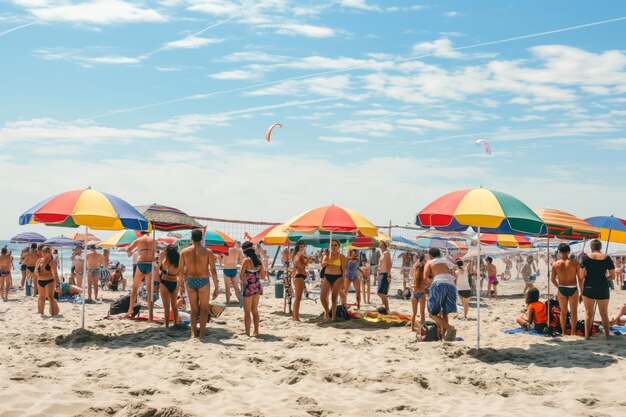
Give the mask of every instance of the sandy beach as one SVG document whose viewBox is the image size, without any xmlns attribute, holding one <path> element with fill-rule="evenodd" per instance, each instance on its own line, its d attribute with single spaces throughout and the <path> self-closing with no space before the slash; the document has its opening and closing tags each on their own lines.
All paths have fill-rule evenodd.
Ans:
<svg viewBox="0 0 626 417">
<path fill-rule="evenodd" d="M 626 406 L 622 388 L 626 368 L 624 335 L 607 342 L 598 338 L 585 342 L 579 337 L 548 338 L 524 334 L 506 335 L 501 330 L 515 327 L 514 320 L 524 301 L 521 295 L 507 295 L 496 301 L 482 301 L 482 349 L 476 354 L 475 310 L 471 308 L 469 321 L 453 320 L 463 341 L 416 343 L 414 334 L 403 326 L 392 326 L 355 320 L 326 324 L 317 321 L 322 305 L 303 300 L 302 317 L 307 321 L 295 324 L 283 314 L 283 300 L 274 298 L 274 287 L 267 287 L 261 302 L 261 338 L 243 336 L 242 315 L 237 304 L 230 304 L 218 322 L 210 323 L 205 342 L 190 342 L 188 329 L 181 327 L 166 330 L 161 325 L 124 320 L 104 320 L 110 301 L 121 294 L 106 292 L 104 304 L 88 305 L 87 332 L 71 332 L 80 327 L 80 304 L 61 303 L 61 316 L 56 318 L 38 316 L 35 301 L 13 293 L 9 302 L 0 303 L 0 416 L 66 416 L 171 417 L 217 415 L 263 416 L 395 415 L 470 416 L 512 416 L 526 414 L 588 416 L 621 416 Z M 626 300 L 626 291 L 612 291 L 610 313 Z M 408 315 L 410 303 L 391 297 L 391 309 Z M 502 292 L 511 294 L 522 287 L 519 280 L 502 283 Z M 392 293 L 399 284 L 396 272 Z"/>
</svg>

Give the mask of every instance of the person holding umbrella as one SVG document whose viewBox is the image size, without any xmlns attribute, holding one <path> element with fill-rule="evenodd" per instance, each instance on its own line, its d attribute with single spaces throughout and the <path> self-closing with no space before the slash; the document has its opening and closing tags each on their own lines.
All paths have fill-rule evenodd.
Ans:
<svg viewBox="0 0 626 417">
<path fill-rule="evenodd" d="M 51 317 L 59 314 L 59 308 L 54 296 L 55 289 L 58 282 L 57 265 L 52 256 L 51 248 L 45 245 L 42 249 L 42 256 L 37 262 L 35 268 L 35 274 L 37 278 L 37 286 L 39 290 L 38 305 L 38 311 L 42 316 L 44 313 L 46 297 L 49 300 Z"/>
</svg>

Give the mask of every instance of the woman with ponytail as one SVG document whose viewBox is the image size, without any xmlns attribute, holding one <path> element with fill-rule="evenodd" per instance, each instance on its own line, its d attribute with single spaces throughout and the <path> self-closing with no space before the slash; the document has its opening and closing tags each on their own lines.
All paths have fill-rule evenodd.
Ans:
<svg viewBox="0 0 626 417">
<path fill-rule="evenodd" d="M 243 253 L 245 256 L 241 267 L 240 278 L 242 291 L 244 314 L 244 322 L 246 335 L 250 336 L 251 322 L 254 322 L 254 331 L 252 335 L 255 337 L 259 335 L 259 321 L 258 304 L 263 291 L 262 285 L 260 279 L 265 273 L 262 263 L 255 251 L 254 245 L 247 240 L 242 246 Z"/>
</svg>

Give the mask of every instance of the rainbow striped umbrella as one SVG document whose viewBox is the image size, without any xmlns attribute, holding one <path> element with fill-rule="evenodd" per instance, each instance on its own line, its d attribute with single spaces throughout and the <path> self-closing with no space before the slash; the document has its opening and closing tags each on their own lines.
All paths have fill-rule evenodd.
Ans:
<svg viewBox="0 0 626 417">
<path fill-rule="evenodd" d="M 496 245 L 500 247 L 513 248 L 531 248 L 532 244 L 529 239 L 522 235 L 498 234 L 482 234 L 480 237 L 481 244 L 492 245 Z"/>
<path fill-rule="evenodd" d="M 204 233 L 204 242 L 205 246 L 215 252 L 222 253 L 227 253 L 229 248 L 235 246 L 235 241 L 224 233 L 218 230 L 206 230 Z M 191 245 L 191 232 L 181 237 L 178 243 L 181 247 L 185 247 Z"/>
<path fill-rule="evenodd" d="M 441 239 L 435 238 L 419 238 L 414 242 L 420 249 L 425 250 L 431 248 L 435 248 L 451 250 L 467 250 L 467 246 L 462 243 L 458 241 L 449 241 Z"/>
<path fill-rule="evenodd" d="M 103 247 L 118 247 L 120 248 L 128 246 L 134 241 L 141 236 L 139 232 L 132 230 L 123 230 L 110 237 L 104 241 L 98 243 L 98 246 Z"/>
<path fill-rule="evenodd" d="M 545 234 L 548 230 L 543 221 L 527 206 L 519 200 L 507 194 L 482 188 L 475 188 L 452 192 L 443 196 L 431 203 L 418 213 L 416 223 L 424 227 L 433 227 L 439 230 L 452 231 L 461 231 L 471 227 L 477 229 L 479 236 L 481 232 L 507 234 Z M 480 291 L 477 291 L 477 348 L 480 348 Z M 477 248 L 477 260 L 478 270 L 480 270 L 480 239 Z"/>
<path fill-rule="evenodd" d="M 579 240 L 597 238 L 600 234 L 600 229 L 593 226 L 584 220 L 564 211 L 546 208 L 534 211 L 544 222 L 548 228 L 547 235 L 550 237 L 556 237 L 569 240 Z"/>
<path fill-rule="evenodd" d="M 360 214 L 352 210 L 333 205 L 317 208 L 307 211 L 295 217 L 284 224 L 284 230 L 292 232 L 312 232 L 316 230 L 331 232 L 348 232 L 354 233 L 359 232 L 365 236 L 370 237 L 375 237 L 378 232 L 376 226 Z"/>
<path fill-rule="evenodd" d="M 49 225 L 68 227 L 86 226 L 96 230 L 118 230 L 122 229 L 149 230 L 148 220 L 130 205 L 121 199 L 110 194 L 99 192 L 89 188 L 71 191 L 56 195 L 44 200 L 21 215 L 19 219 L 19 225 L 43 223 Z"/>
<path fill-rule="evenodd" d="M 123 229 L 144 230 L 149 230 L 150 226 L 148 221 L 136 210 L 129 204 L 123 200 L 110 194 L 100 192 L 88 188 L 81 190 L 75 190 L 53 196 L 39 203 L 20 216 L 19 221 L 21 225 L 42 223 L 48 225 L 71 227 L 85 226 L 85 233 L 87 237 L 84 241 L 86 249 L 89 232 L 89 228 L 100 230 L 119 230 Z M 84 279 L 83 286 L 81 316 L 81 327 L 85 328 L 85 296 L 87 279 Z M 87 270 L 87 260 L 85 256 L 84 269 Z"/>
</svg>

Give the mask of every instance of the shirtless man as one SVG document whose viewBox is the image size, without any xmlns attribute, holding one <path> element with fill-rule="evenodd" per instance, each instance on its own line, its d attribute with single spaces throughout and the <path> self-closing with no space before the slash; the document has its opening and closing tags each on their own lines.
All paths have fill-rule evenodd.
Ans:
<svg viewBox="0 0 626 417">
<path fill-rule="evenodd" d="M 379 245 L 382 254 L 379 261 L 377 271 L 377 294 L 381 299 L 388 313 L 389 311 L 388 293 L 390 285 L 392 263 L 390 254 L 387 247 L 387 242 L 381 241 Z"/>
<path fill-rule="evenodd" d="M 412 259 L 412 254 L 408 252 L 404 252 L 397 256 L 402 259 L 402 265 L 403 287 L 403 291 L 406 289 L 408 280 L 409 280 L 409 275 L 411 267 Z"/>
<path fill-rule="evenodd" d="M 75 284 L 79 287 L 83 288 L 84 263 L 84 258 L 82 254 L 82 247 L 78 246 L 74 248 L 71 257 L 71 261 L 74 271 Z"/>
<path fill-rule="evenodd" d="M 426 264 L 424 268 L 424 280 L 432 282 L 429 297 L 427 302 L 427 306 L 430 316 L 438 325 L 444 340 L 449 341 L 454 341 L 456 337 L 456 330 L 448 321 L 448 314 L 457 312 L 456 300 L 457 298 L 457 291 L 454 284 L 456 279 L 454 271 L 455 267 L 450 260 L 441 257 L 441 251 L 437 248 L 431 248 L 428 253 L 431 259 Z"/>
<path fill-rule="evenodd" d="M 19 289 L 21 290 L 25 285 L 27 275 L 26 271 L 27 271 L 25 262 L 25 258 L 28 252 L 28 248 L 27 247 L 22 249 L 20 257 L 20 268 L 22 279 L 21 278 L 21 283 Z"/>
<path fill-rule="evenodd" d="M 569 245 L 565 243 L 561 243 L 558 247 L 558 251 L 562 258 L 558 260 L 552 265 L 551 277 L 551 281 L 558 290 L 557 297 L 560 308 L 560 322 L 563 336 L 565 335 L 568 306 L 571 314 L 571 326 L 573 330 L 570 334 L 574 335 L 577 321 L 577 309 L 579 301 L 579 296 L 578 287 L 582 288 L 583 283 L 583 279 L 579 263 L 575 260 L 570 260 L 569 257 L 571 250 Z"/>
<path fill-rule="evenodd" d="M 215 264 L 215 258 L 212 251 L 202 246 L 202 229 L 194 229 L 191 233 L 192 246 L 186 248 L 181 252 L 180 256 L 178 272 L 178 281 L 181 288 L 187 287 L 187 292 L 189 299 L 191 310 L 190 318 L 191 332 L 191 339 L 196 339 L 196 327 L 198 319 L 198 314 L 200 314 L 200 332 L 199 337 L 204 339 L 209 312 L 210 282 L 208 277 L 209 273 L 214 283 L 214 289 L 212 299 L 218 298 L 218 276 Z M 187 275 L 186 283 L 184 279 L 185 271 Z"/>
<path fill-rule="evenodd" d="M 88 272 L 88 297 L 85 303 L 93 303 L 92 294 L 92 285 L 94 290 L 94 295 L 97 300 L 98 294 L 99 281 L 101 274 L 101 268 L 104 262 L 103 255 L 96 252 L 96 247 L 93 245 L 88 248 L 92 251 L 86 255 Z"/>
<path fill-rule="evenodd" d="M 152 269 L 154 257 L 154 253 L 156 249 L 155 243 L 147 231 L 141 231 L 141 237 L 132 242 L 127 249 L 127 253 L 130 258 L 134 253 L 138 254 L 137 268 L 134 275 L 129 310 L 126 317 L 131 317 L 133 312 L 133 308 L 137 300 L 140 283 L 145 280 L 146 287 L 148 294 L 147 301 L 149 313 L 149 321 L 153 320 L 152 278 Z"/>
<path fill-rule="evenodd" d="M 243 262 L 243 255 L 240 249 L 241 244 L 237 241 L 237 246 L 229 248 L 228 253 L 222 259 L 223 272 L 224 278 L 226 303 L 229 303 L 231 295 L 230 289 L 231 285 L 234 289 L 235 295 L 238 302 L 240 299 L 240 291 L 237 276 L 237 266 Z"/>
<path fill-rule="evenodd" d="M 33 289 L 32 295 L 35 296 L 38 294 L 36 282 L 35 284 L 34 279 L 35 267 L 37 260 L 37 254 L 36 256 L 37 248 L 37 243 L 32 243 L 28 252 L 25 254 L 23 263 L 26 265 L 26 274 L 30 281 Z"/>
<path fill-rule="evenodd" d="M 6 246 L 0 250 L 0 295 L 3 301 L 8 301 L 8 293 L 12 286 L 12 278 L 11 271 L 13 266 L 11 253 L 8 251 Z"/>
<path fill-rule="evenodd" d="M 488 286 L 487 290 L 488 294 L 488 298 L 491 299 L 492 297 L 491 292 L 492 288 L 496 301 L 497 299 L 497 268 L 493 263 L 493 259 L 490 257 L 486 257 L 486 264 L 485 266 L 487 274 L 488 280 Z"/>
</svg>

